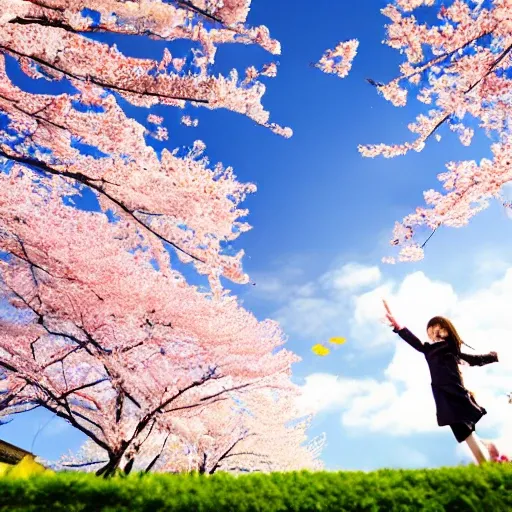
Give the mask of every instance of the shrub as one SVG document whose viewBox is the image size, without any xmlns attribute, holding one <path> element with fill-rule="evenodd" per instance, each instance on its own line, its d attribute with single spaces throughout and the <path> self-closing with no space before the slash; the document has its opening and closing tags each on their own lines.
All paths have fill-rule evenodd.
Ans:
<svg viewBox="0 0 512 512">
<path fill-rule="evenodd" d="M 429 470 L 383 470 L 369 473 L 359 472 L 300 472 L 244 475 L 238 476 L 222 473 L 211 476 L 196 475 L 142 474 L 102 479 L 89 474 L 75 473 L 42 474 L 24 478 L 5 477 L 0 479 L 0 511 L 74 511 L 179 512 L 243 512 L 380 511 L 391 512 L 423 511 L 427 512 L 448 511 L 461 511 L 504 512 L 512 510 L 512 464 L 488 464 L 479 467 L 475 466 Z"/>
</svg>

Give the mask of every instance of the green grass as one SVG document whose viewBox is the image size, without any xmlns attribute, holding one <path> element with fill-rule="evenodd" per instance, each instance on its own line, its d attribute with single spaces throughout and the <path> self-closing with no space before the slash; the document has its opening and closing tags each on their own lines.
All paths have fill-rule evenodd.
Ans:
<svg viewBox="0 0 512 512">
<path fill-rule="evenodd" d="M 155 512 L 159 511 L 202 512 L 246 512 L 269 511 L 275 512 L 338 511 L 390 511 L 413 511 L 512 512 L 512 464 L 488 464 L 482 467 L 473 466 L 430 470 L 383 470 L 369 473 L 357 472 L 339 472 L 254 474 L 236 477 L 228 474 L 216 474 L 210 477 L 190 475 L 135 474 L 125 478 L 117 477 L 106 480 L 87 474 L 71 473 L 45 474 L 24 479 L 0 478 L 0 511 L 56 511 L 95 511 Z"/>
</svg>

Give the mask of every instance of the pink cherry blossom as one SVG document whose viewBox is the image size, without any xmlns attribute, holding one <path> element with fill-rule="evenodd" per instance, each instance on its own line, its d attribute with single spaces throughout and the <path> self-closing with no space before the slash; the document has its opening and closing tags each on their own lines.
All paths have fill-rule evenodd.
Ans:
<svg viewBox="0 0 512 512">
<path fill-rule="evenodd" d="M 53 96 L 29 94 L 14 86 L 5 73 L 3 58 L 0 54 L 0 113 L 7 115 L 12 129 L 17 130 L 25 141 L 14 143 L 16 137 L 4 135 L 0 149 L 0 157 L 34 165 L 47 173 L 46 181 L 51 180 L 51 176 L 63 176 L 79 185 L 92 187 L 104 209 L 113 210 L 133 227 L 144 230 L 142 234 L 159 258 L 163 255 L 162 241 L 178 249 L 178 257 L 197 264 L 198 269 L 218 282 L 217 275 L 229 266 L 231 278 L 238 282 L 246 282 L 247 278 L 241 270 L 239 257 L 220 255 L 220 242 L 227 240 L 231 241 L 248 228 L 246 224 L 237 220 L 247 212 L 236 207 L 255 187 L 238 183 L 231 169 L 218 165 L 211 169 L 207 160 L 194 150 L 187 157 L 179 157 L 165 149 L 160 158 L 144 139 L 146 132 L 160 140 L 168 138 L 166 129 L 159 126 L 148 130 L 125 115 L 111 94 L 105 95 L 105 89 L 89 82 L 74 84 L 81 94 Z M 97 149 L 106 155 L 100 159 L 82 155 L 73 145 L 73 139 Z M 28 157 L 29 148 L 34 146 L 51 149 L 54 154 L 42 153 L 38 150 Z M 91 111 L 85 112 L 76 109 L 76 103 L 83 104 Z M 150 115 L 149 122 L 155 124 L 161 118 Z M 279 133 L 279 127 L 273 124 L 268 127 Z M 257 94 L 260 98 L 264 91 L 259 88 Z M 238 265 L 238 272 L 232 271 Z M 252 94 L 249 89 L 244 94 Z M 230 102 L 237 100 L 232 96 Z"/>
<path fill-rule="evenodd" d="M 170 434 L 163 431 L 156 433 L 138 449 L 134 469 L 145 470 L 151 466 L 152 471 L 171 472 L 196 471 L 207 474 L 223 471 L 235 473 L 304 470 L 320 470 L 323 466 L 319 458 L 325 443 L 325 434 L 308 441 L 306 432 L 311 422 L 311 417 L 300 418 L 295 399 L 296 393 L 264 389 L 243 394 L 241 401 L 223 400 L 211 405 L 186 420 L 186 428 L 176 429 Z M 63 457 L 59 462 L 63 468 L 75 467 L 96 470 L 108 457 L 107 453 L 89 440 L 81 448 L 78 453 Z M 289 419 L 294 417 L 299 419 L 290 423 Z"/>
<path fill-rule="evenodd" d="M 429 106 L 427 111 L 422 111 L 408 128 L 416 137 L 411 143 L 362 145 L 358 148 L 364 157 L 382 156 L 389 158 L 405 154 L 412 150 L 421 151 L 432 136 L 440 140 L 439 132 L 446 125 L 457 134 L 462 144 L 467 146 L 471 144 L 477 125 L 499 141 L 492 146 L 493 159 L 477 163 L 472 161 L 447 163 L 448 172 L 438 175 L 445 189 L 444 194 L 431 192 L 424 194 L 428 208 L 421 207 L 403 220 L 403 227 L 412 230 L 412 236 L 406 239 L 394 237 L 392 243 L 400 247 L 400 260 L 416 260 L 422 256 L 419 243 L 413 239 L 419 238 L 418 228 L 426 226 L 431 234 L 441 226 L 460 227 L 466 225 L 471 217 L 487 207 L 489 198 L 501 198 L 501 187 L 512 179 L 507 163 L 510 155 L 511 141 L 509 128 L 512 112 L 510 100 L 512 55 L 512 3 L 507 0 L 494 0 L 485 4 L 464 0 L 456 0 L 447 7 L 431 0 L 394 0 L 381 11 L 388 19 L 386 44 L 405 55 L 406 60 L 400 67 L 400 74 L 386 85 L 373 82 L 382 96 L 396 106 L 403 106 L 407 103 L 406 91 L 418 88 L 417 100 Z M 437 15 L 437 23 L 420 21 L 418 8 L 423 8 L 422 18 L 428 8 Z"/>
<path fill-rule="evenodd" d="M 351 70 L 353 61 L 357 54 L 359 43 L 357 40 L 353 39 L 352 40 L 341 42 L 333 49 L 328 49 L 316 65 L 320 69 L 325 73 L 336 74 L 338 77 L 343 78 L 347 76 Z"/>
<path fill-rule="evenodd" d="M 159 116 L 157 116 L 154 114 L 150 114 L 149 116 L 148 114 L 147 120 L 148 122 L 153 124 L 158 125 L 162 124 L 164 120 L 163 117 Z"/>
<path fill-rule="evenodd" d="M 51 187 L 51 176 L 65 176 L 68 181 L 91 188 L 98 197 L 101 207 L 120 216 L 128 228 L 141 230 L 143 242 L 159 260 L 167 258 L 164 243 L 173 246 L 182 261 L 193 262 L 201 273 L 207 274 L 214 287 L 219 287 L 219 277 L 229 271 L 230 279 L 243 284 L 248 280 L 241 267 L 241 253 L 235 256 L 221 255 L 221 243 L 232 241 L 250 227 L 239 219 L 248 213 L 237 205 L 255 188 L 250 184 L 240 184 L 231 169 L 218 164 L 211 166 L 207 159 L 193 149 L 185 158 L 165 148 L 160 158 L 145 140 L 145 134 L 164 142 L 169 136 L 160 116 L 150 113 L 147 128 L 127 117 L 118 104 L 115 93 L 137 106 L 149 107 L 159 104 L 181 108 L 188 102 L 211 109 L 226 108 L 247 116 L 278 134 L 289 138 L 291 130 L 271 122 L 261 103 L 265 88 L 259 81 L 243 85 L 234 70 L 228 77 L 210 75 L 209 71 L 217 46 L 226 43 L 258 44 L 273 53 L 279 53 L 278 43 L 271 40 L 265 27 L 250 28 L 244 24 L 250 5 L 249 1 L 163 3 L 159 1 L 132 2 L 79 0 L 0 0 L 0 115 L 6 115 L 17 136 L 3 133 L 0 142 L 0 157 L 34 166 L 46 173 L 44 180 Z M 161 61 L 126 57 L 114 47 L 82 36 L 89 31 L 128 34 L 149 34 L 152 38 L 165 40 L 186 39 L 200 43 L 202 50 L 195 52 L 194 63 L 201 71 L 193 73 L 187 69 L 185 59 L 175 59 L 166 48 Z M 5 72 L 3 54 L 16 58 L 25 74 L 59 80 L 67 78 L 79 93 L 54 96 L 28 93 L 13 85 Z M 77 142 L 92 147 L 104 154 L 103 158 L 84 156 L 75 146 Z"/>
<path fill-rule="evenodd" d="M 192 119 L 190 116 L 186 115 L 181 118 L 181 123 L 186 126 L 191 127 L 197 127 L 199 123 L 198 119 Z"/>
</svg>

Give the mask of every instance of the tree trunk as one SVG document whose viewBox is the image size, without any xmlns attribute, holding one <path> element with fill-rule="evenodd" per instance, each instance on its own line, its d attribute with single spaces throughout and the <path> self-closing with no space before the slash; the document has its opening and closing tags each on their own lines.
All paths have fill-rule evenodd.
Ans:
<svg viewBox="0 0 512 512">
<path fill-rule="evenodd" d="M 101 468 L 96 472 L 96 476 L 102 476 L 106 478 L 113 476 L 116 470 L 118 469 L 121 462 L 122 458 L 126 451 L 129 445 L 125 440 L 121 445 L 121 447 L 118 451 L 114 452 L 109 455 L 109 462 L 105 466 Z"/>
<path fill-rule="evenodd" d="M 205 474 L 206 472 L 207 456 L 205 452 L 203 455 L 203 461 L 200 463 L 198 468 L 199 474 Z"/>
<path fill-rule="evenodd" d="M 122 455 L 118 456 L 116 455 L 110 459 L 110 460 L 105 466 L 101 468 L 96 472 L 96 476 L 101 476 L 105 478 L 109 478 L 109 477 L 113 476 L 116 470 L 119 466 L 122 456 Z"/>
<path fill-rule="evenodd" d="M 131 471 L 133 468 L 133 466 L 135 461 L 135 457 L 131 457 L 127 463 L 124 468 L 124 473 L 128 475 Z"/>
</svg>

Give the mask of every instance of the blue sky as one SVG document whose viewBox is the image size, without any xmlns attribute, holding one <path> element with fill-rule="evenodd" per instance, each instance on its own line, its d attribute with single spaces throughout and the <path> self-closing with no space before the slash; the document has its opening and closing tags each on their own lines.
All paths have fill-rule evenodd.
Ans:
<svg viewBox="0 0 512 512">
<path fill-rule="evenodd" d="M 441 229 L 427 245 L 426 259 L 418 264 L 382 265 L 379 260 L 390 253 L 388 243 L 394 223 L 422 203 L 422 191 L 438 187 L 437 176 L 446 161 L 487 156 L 489 140 L 478 135 L 470 148 L 463 147 L 456 137 L 443 128 L 441 143 L 432 141 L 423 152 L 389 160 L 361 158 L 357 144 L 411 140 L 407 125 L 423 107 L 416 102 L 399 110 L 382 99 L 364 79 L 388 80 L 397 74 L 400 54 L 382 45 L 385 18 L 379 13 L 384 1 L 364 0 L 349 3 L 319 0 L 315 2 L 254 0 L 249 20 L 252 25 L 265 24 L 282 44 L 278 77 L 269 81 L 264 103 L 274 121 L 293 128 L 294 136 L 288 141 L 234 113 L 190 108 L 187 112 L 200 120 L 197 129 L 179 126 L 180 113 L 165 108 L 155 111 L 165 117 L 172 147 L 192 143 L 195 138 L 206 142 L 209 159 L 233 166 L 240 180 L 257 183 L 258 191 L 246 201 L 253 230 L 241 237 L 236 246 L 246 249 L 245 267 L 257 286 L 232 288 L 259 318 L 271 317 L 280 320 L 289 338 L 288 347 L 304 358 L 295 368 L 294 378 L 310 396 L 325 395 L 321 406 L 312 398 L 308 399 L 319 411 L 312 426 L 312 436 L 326 431 L 328 443 L 323 458 L 328 469 L 373 469 L 383 467 L 435 467 L 470 460 L 457 446 L 448 428 L 436 429 L 429 389 L 428 374 L 414 371 L 425 362 L 379 323 L 376 295 L 387 292 L 403 321 L 421 331 L 431 314 L 452 314 L 466 329 L 463 336 L 483 351 L 499 350 L 510 334 L 510 320 L 500 318 L 493 324 L 477 311 L 499 311 L 512 305 L 507 270 L 512 267 L 512 222 L 496 202 L 465 229 Z M 35 434 L 51 417 L 43 411 L 35 411 L 1 427 L 0 436 L 50 459 L 79 446 L 83 438 L 60 420 L 51 420 L 34 441 Z M 509 359 L 505 358 L 502 368 L 471 369 L 468 378 L 490 414 L 480 423 L 482 436 L 502 438 L 510 419 L 503 397 L 503 382 Z M 340 40 L 359 38 L 359 52 L 350 76 L 343 80 L 324 74 L 309 65 Z M 218 51 L 216 71 L 268 62 L 271 58 L 259 48 L 227 45 Z M 164 44 L 116 37 L 119 50 L 134 56 L 160 56 Z M 313 355 L 309 348 L 331 336 L 347 336 L 348 342 L 324 359 Z M 406 414 L 409 407 L 427 411 L 424 423 L 385 413 L 374 404 Z M 169 45 L 174 54 L 185 49 L 183 43 Z M 148 112 L 133 108 L 133 115 L 145 118 Z M 24 80 L 21 85 L 35 87 Z"/>
</svg>

